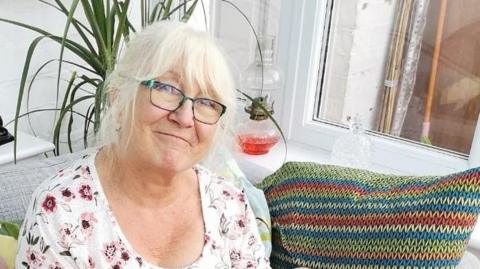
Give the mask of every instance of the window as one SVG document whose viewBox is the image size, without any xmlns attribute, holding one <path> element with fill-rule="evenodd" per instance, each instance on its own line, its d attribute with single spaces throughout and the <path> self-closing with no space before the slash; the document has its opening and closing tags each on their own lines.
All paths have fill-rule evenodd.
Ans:
<svg viewBox="0 0 480 269">
<path fill-rule="evenodd" d="M 473 0 L 450 1 L 409 1 L 402 0 L 382 1 L 360 0 L 344 1 L 331 0 L 327 1 L 282 1 L 282 8 L 289 10 L 282 13 L 280 29 L 288 28 L 281 32 L 280 54 L 285 55 L 281 62 L 288 75 L 285 87 L 294 90 L 285 92 L 284 101 L 282 122 L 291 140 L 316 146 L 321 149 L 330 150 L 335 139 L 345 131 L 345 124 L 348 116 L 361 115 L 374 144 L 374 161 L 377 165 L 408 173 L 429 173 L 450 172 L 479 164 L 477 155 L 480 139 L 475 137 L 480 104 L 480 77 L 478 73 L 480 57 L 476 56 L 478 49 L 479 9 Z"/>
</svg>

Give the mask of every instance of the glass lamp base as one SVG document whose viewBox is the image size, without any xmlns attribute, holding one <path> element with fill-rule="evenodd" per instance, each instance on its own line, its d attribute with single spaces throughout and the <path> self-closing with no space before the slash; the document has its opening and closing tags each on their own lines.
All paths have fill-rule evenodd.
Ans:
<svg viewBox="0 0 480 269">
<path fill-rule="evenodd" d="M 268 153 L 271 148 L 277 143 L 279 139 L 277 136 L 267 137 L 259 137 L 252 134 L 247 134 L 243 135 L 237 135 L 237 141 L 241 148 L 244 153 L 252 155 L 262 155 Z"/>
</svg>

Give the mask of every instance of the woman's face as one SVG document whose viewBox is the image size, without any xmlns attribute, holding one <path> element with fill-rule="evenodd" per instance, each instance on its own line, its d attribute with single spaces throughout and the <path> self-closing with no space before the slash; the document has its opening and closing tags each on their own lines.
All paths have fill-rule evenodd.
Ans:
<svg viewBox="0 0 480 269">
<path fill-rule="evenodd" d="M 190 168 L 204 158 L 212 144 L 218 123 L 211 125 L 200 122 L 194 119 L 192 108 L 193 104 L 191 100 L 186 100 L 180 108 L 173 112 L 167 111 L 152 105 L 150 98 L 150 89 L 144 86 L 139 86 L 137 99 L 135 104 L 134 125 L 129 145 L 127 147 L 127 153 L 129 158 L 134 157 L 144 165 L 152 166 L 155 168 L 162 168 L 163 171 L 180 172 Z M 193 98 L 203 97 L 200 90 L 196 85 L 189 87 L 183 85 L 179 74 L 175 71 L 170 71 L 154 79 L 160 82 L 169 84 L 183 91 L 186 96 Z"/>
</svg>

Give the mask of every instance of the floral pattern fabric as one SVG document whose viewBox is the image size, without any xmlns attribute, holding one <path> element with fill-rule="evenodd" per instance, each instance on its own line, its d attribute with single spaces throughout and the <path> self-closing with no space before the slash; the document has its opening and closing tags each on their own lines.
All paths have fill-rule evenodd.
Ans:
<svg viewBox="0 0 480 269">
<path fill-rule="evenodd" d="M 56 175 L 42 183 L 33 194 L 19 237 L 19 249 L 15 268 L 46 268 L 50 269 L 71 268 L 111 268 L 115 269 L 126 268 L 160 268 L 145 260 L 135 252 L 118 225 L 106 199 L 97 175 L 94 163 L 96 153 L 83 158 L 70 168 L 59 171 Z M 205 229 L 203 250 L 199 258 L 187 268 L 270 268 L 264 247 L 259 236 L 254 215 L 244 193 L 223 179 L 212 174 L 201 166 L 194 166 L 198 178 Z"/>
</svg>

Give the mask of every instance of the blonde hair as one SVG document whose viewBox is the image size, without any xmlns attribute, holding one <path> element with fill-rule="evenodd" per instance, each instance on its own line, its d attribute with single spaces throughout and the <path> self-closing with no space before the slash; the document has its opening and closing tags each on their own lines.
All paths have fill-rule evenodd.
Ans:
<svg viewBox="0 0 480 269">
<path fill-rule="evenodd" d="M 129 138 L 134 127 L 134 107 L 140 81 L 153 79 L 167 72 L 175 69 L 182 72 L 182 83 L 187 86 L 198 85 L 202 93 L 215 99 L 227 106 L 226 112 L 220 120 L 221 129 L 217 127 L 216 142 L 225 136 L 225 132 L 231 129 L 235 110 L 235 90 L 233 80 L 224 55 L 207 33 L 194 30 L 184 23 L 167 21 L 161 21 L 147 27 L 130 41 L 127 45 L 126 52 L 106 81 L 107 106 L 102 118 L 98 140 L 100 145 L 108 145 L 115 144 L 124 149 L 128 146 Z M 121 137 L 126 139 L 126 143 L 119 143 Z"/>
</svg>

